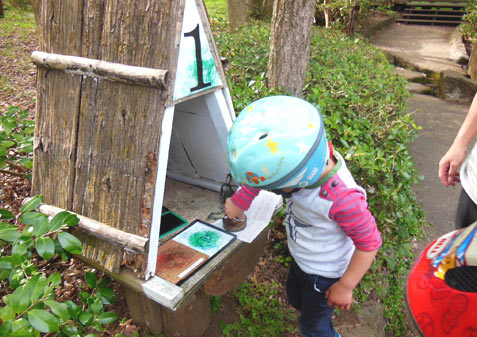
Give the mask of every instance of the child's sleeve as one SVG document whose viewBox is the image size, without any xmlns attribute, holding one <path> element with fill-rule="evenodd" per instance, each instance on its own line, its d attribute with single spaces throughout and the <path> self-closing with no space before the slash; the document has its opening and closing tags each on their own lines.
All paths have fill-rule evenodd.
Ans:
<svg viewBox="0 0 477 337">
<path fill-rule="evenodd" d="M 357 249 L 364 251 L 372 251 L 378 249 L 382 243 L 382 239 L 379 231 L 377 227 L 373 216 L 368 209 L 365 195 L 360 191 L 355 189 L 351 189 L 336 199 L 331 208 L 329 215 L 331 219 L 336 221 L 342 229 L 353 241 Z"/>
<path fill-rule="evenodd" d="M 260 189 L 259 189 L 244 185 L 242 185 L 241 188 L 234 193 L 231 198 L 232 202 L 238 207 L 244 211 L 248 210 L 251 204 L 260 191 Z"/>
</svg>

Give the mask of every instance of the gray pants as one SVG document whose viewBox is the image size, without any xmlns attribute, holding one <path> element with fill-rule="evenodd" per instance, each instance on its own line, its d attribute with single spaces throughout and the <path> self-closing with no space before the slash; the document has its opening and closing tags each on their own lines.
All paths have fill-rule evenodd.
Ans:
<svg viewBox="0 0 477 337">
<path fill-rule="evenodd" d="M 462 192 L 460 196 L 459 201 L 457 208 L 456 219 L 455 224 L 456 222 L 456 228 L 458 229 L 466 227 L 474 223 L 477 219 L 477 206 L 464 190 L 462 188 Z"/>
</svg>

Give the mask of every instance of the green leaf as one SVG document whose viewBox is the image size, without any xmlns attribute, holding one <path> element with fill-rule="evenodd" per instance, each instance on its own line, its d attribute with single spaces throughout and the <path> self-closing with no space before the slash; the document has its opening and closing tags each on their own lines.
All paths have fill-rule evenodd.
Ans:
<svg viewBox="0 0 477 337">
<path fill-rule="evenodd" d="M 78 295 L 83 304 L 86 304 L 87 303 L 89 298 L 90 298 L 90 294 L 86 292 L 82 291 L 81 291 Z"/>
<path fill-rule="evenodd" d="M 35 337 L 39 336 L 40 333 L 35 331 L 30 325 L 28 322 L 28 326 L 19 326 L 18 329 L 14 331 L 12 329 L 12 333 L 7 336 L 11 337 Z M 21 319 L 24 320 L 26 319 Z M 12 326 L 13 328 L 13 323 Z"/>
<path fill-rule="evenodd" d="M 103 306 L 102 302 L 100 298 L 94 297 L 95 298 L 91 301 L 88 301 L 90 310 L 93 314 L 97 314 L 101 312 L 103 310 Z"/>
<path fill-rule="evenodd" d="M 31 325 L 37 330 L 44 333 L 48 333 L 57 332 L 59 329 L 59 323 L 57 318 L 46 310 L 33 309 L 28 312 L 28 319 Z"/>
<path fill-rule="evenodd" d="M 97 319 L 103 324 L 109 324 L 115 321 L 118 317 L 118 316 L 116 313 L 112 312 L 106 312 L 99 315 L 98 315 Z"/>
<path fill-rule="evenodd" d="M 12 257 L 10 256 L 3 256 L 5 257 L 0 257 L 0 270 L 3 269 L 9 269 L 13 268 L 14 264 L 14 261 Z"/>
<path fill-rule="evenodd" d="M 39 255 L 46 260 L 47 260 L 53 257 L 55 252 L 55 247 L 54 240 L 49 237 L 39 237 L 37 241 L 35 247 L 36 250 Z"/>
<path fill-rule="evenodd" d="M 32 302 L 36 301 L 38 299 L 43 296 L 48 289 L 46 277 L 43 275 L 37 275 L 32 278 L 29 281 L 26 286 L 27 286 L 29 294 L 30 300 Z"/>
<path fill-rule="evenodd" d="M 37 237 L 39 237 L 47 233 L 48 231 L 48 218 L 44 215 L 40 213 L 36 212 L 29 212 L 22 214 L 20 218 L 20 222 L 27 225 L 33 225 L 33 229 L 32 234 Z"/>
<path fill-rule="evenodd" d="M 42 195 L 37 195 L 32 198 L 22 206 L 21 211 L 21 213 L 24 213 L 29 212 L 37 208 L 42 202 Z"/>
<path fill-rule="evenodd" d="M 17 242 L 13 245 L 12 250 L 12 254 L 11 252 L 12 257 L 18 256 L 17 257 L 21 258 L 20 261 L 22 261 L 25 257 L 26 259 L 27 252 L 27 248 L 25 243 L 23 242 Z"/>
<path fill-rule="evenodd" d="M 65 218 L 64 223 L 66 225 L 70 227 L 73 226 L 77 225 L 80 221 L 79 217 L 77 215 L 69 213 L 67 217 Z"/>
<path fill-rule="evenodd" d="M 97 282 L 97 278 L 95 274 L 91 272 L 87 271 L 85 274 L 85 279 L 87 284 L 89 288 L 93 290 L 96 288 Z"/>
<path fill-rule="evenodd" d="M 57 287 L 61 282 L 61 274 L 57 272 L 53 274 L 52 274 L 48 277 L 47 282 L 51 287 Z"/>
<path fill-rule="evenodd" d="M 77 334 L 78 333 L 78 329 L 74 326 L 70 325 L 66 325 L 61 327 L 61 331 L 68 336 L 72 336 Z"/>
<path fill-rule="evenodd" d="M 19 269 L 11 269 L 11 271 L 8 276 L 8 278 L 9 284 L 12 289 L 15 289 L 19 287 L 22 282 L 25 278 L 25 276 L 21 268 L 17 268 Z"/>
<path fill-rule="evenodd" d="M 96 334 L 89 334 L 84 337 L 98 337 L 98 335 Z"/>
<path fill-rule="evenodd" d="M 12 212 L 9 211 L 5 209 L 0 209 L 0 219 L 11 219 L 15 218 L 15 217 Z"/>
<path fill-rule="evenodd" d="M 15 313 L 20 313 L 24 311 L 29 307 L 31 303 L 30 298 L 30 294 L 29 289 L 26 288 L 26 286 L 19 286 L 13 293 L 10 299 L 12 307 Z"/>
<path fill-rule="evenodd" d="M 4 322 L 5 322 L 11 319 L 15 319 L 15 314 L 11 306 L 7 305 L 0 309 L 0 319 Z"/>
<path fill-rule="evenodd" d="M 21 318 L 12 322 L 12 333 L 8 336 L 13 337 L 31 337 L 35 336 L 35 335 L 31 326 L 29 322 L 25 318 Z"/>
<path fill-rule="evenodd" d="M 0 147 L 1 146 L 5 148 L 7 148 L 11 147 L 16 144 L 15 142 L 10 140 L 11 141 L 6 140 L 8 141 L 4 141 L 0 143 Z"/>
<path fill-rule="evenodd" d="M 91 313 L 87 312 L 82 312 L 79 316 L 79 320 L 82 325 L 85 326 L 90 326 L 94 319 L 94 317 Z"/>
<path fill-rule="evenodd" d="M 5 322 L 1 325 L 0 326 L 0 336 L 10 336 L 12 330 L 11 325 L 12 327 L 12 321 L 10 320 Z"/>
<path fill-rule="evenodd" d="M 21 233 L 15 228 L 9 228 L 1 230 L 0 231 L 0 239 L 11 243 L 18 239 L 21 235 Z"/>
<path fill-rule="evenodd" d="M 24 168 L 28 169 L 32 169 L 33 165 L 33 161 L 30 159 L 22 159 L 21 161 L 20 159 L 20 163 Z"/>
<path fill-rule="evenodd" d="M 105 304 L 111 304 L 115 303 L 116 299 L 114 292 L 111 288 L 100 288 L 98 291 L 99 294 L 104 305 Z"/>
<path fill-rule="evenodd" d="M 69 313 L 70 313 L 71 317 L 72 317 L 76 320 L 82 311 L 81 307 L 79 306 L 75 303 L 71 301 L 66 301 L 65 304 L 67 305 Z"/>
<path fill-rule="evenodd" d="M 59 234 L 58 232 L 58 240 L 61 246 L 68 252 L 72 254 L 81 254 L 82 250 L 82 245 L 81 241 L 71 234 L 69 233 L 64 232 L 60 232 Z"/>
<path fill-rule="evenodd" d="M 51 220 L 49 224 L 49 231 L 53 232 L 61 228 L 64 224 L 65 219 L 70 213 L 66 211 L 64 211 L 56 214 Z"/>
<path fill-rule="evenodd" d="M 23 213 L 22 214 L 20 217 L 20 221 L 24 224 L 31 225 L 33 225 L 42 220 L 42 218 L 45 218 L 45 215 L 35 211 L 32 211 Z"/>
<path fill-rule="evenodd" d="M 52 312 L 56 315 L 60 317 L 61 322 L 66 322 L 70 317 L 69 311 L 68 310 L 68 306 L 64 303 L 60 303 L 53 300 L 46 300 L 45 302 L 50 308 Z"/>
<path fill-rule="evenodd" d="M 107 277 L 105 278 L 99 283 L 98 288 L 105 288 L 111 283 L 111 279 Z"/>
</svg>

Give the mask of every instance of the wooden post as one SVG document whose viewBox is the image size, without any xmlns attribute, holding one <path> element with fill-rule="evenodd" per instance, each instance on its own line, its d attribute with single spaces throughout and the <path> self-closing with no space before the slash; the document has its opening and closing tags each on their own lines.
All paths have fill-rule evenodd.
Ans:
<svg viewBox="0 0 477 337">
<path fill-rule="evenodd" d="M 172 87 L 167 87 L 166 73 L 177 63 L 177 26 L 183 1 L 156 0 L 152 1 L 120 1 L 42 0 L 39 22 L 40 41 L 39 46 L 41 52 L 33 55 L 38 65 L 38 99 L 34 145 L 33 194 L 43 194 L 45 203 L 77 213 L 123 231 L 142 237 L 149 237 L 152 213 L 162 119 Z M 107 270 L 118 273 L 123 260 L 127 261 L 127 267 L 144 277 L 147 256 L 139 254 L 132 258 L 126 258 L 129 253 L 116 245 L 87 235 L 82 235 L 85 257 L 102 264 Z M 135 85 L 139 78 L 136 66 L 142 72 L 158 74 L 142 81 L 142 86 Z M 124 64 L 116 76 L 111 69 L 111 64 Z M 65 71 L 70 67 L 77 68 L 77 76 Z M 124 69 L 136 75 L 127 79 Z M 84 76 L 82 72 L 89 72 L 95 76 Z M 144 86 L 150 79 L 154 85 Z"/>
</svg>

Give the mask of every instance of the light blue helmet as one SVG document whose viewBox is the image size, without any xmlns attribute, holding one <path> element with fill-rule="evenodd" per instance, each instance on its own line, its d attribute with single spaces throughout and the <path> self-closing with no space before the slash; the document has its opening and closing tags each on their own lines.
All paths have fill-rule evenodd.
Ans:
<svg viewBox="0 0 477 337">
<path fill-rule="evenodd" d="M 329 153 L 322 117 L 318 109 L 304 100 L 295 97 L 285 96 L 272 96 L 255 101 L 243 109 L 235 121 L 229 133 L 227 145 L 229 160 L 232 176 L 238 183 L 262 189 L 270 189 L 293 188 L 310 186 L 317 182 L 326 165 Z"/>
</svg>

